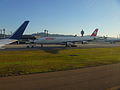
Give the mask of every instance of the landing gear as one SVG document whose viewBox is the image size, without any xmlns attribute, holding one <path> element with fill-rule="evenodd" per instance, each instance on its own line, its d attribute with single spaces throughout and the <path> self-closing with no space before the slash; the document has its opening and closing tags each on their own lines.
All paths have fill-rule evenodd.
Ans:
<svg viewBox="0 0 120 90">
<path fill-rule="evenodd" d="M 25 47 L 30 48 L 32 48 L 36 47 L 36 44 L 29 44 Z M 39 44 L 42 46 L 40 46 L 42 49 L 43 45 L 44 44 Z"/>
<path fill-rule="evenodd" d="M 68 47 L 67 43 L 66 42 L 65 47 Z"/>
<path fill-rule="evenodd" d="M 43 46 L 43 44 L 41 44 L 41 49 Z"/>
<path fill-rule="evenodd" d="M 26 48 L 34 48 L 36 46 L 32 44 L 30 44 L 26 46 L 28 47 Z"/>
</svg>

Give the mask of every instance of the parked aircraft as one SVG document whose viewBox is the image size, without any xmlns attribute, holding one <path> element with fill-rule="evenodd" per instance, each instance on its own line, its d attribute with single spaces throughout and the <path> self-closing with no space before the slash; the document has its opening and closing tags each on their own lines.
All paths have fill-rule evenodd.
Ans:
<svg viewBox="0 0 120 90">
<path fill-rule="evenodd" d="M 9 44 L 15 42 L 21 38 L 23 33 L 24 33 L 25 30 L 29 22 L 30 21 L 26 21 L 13 33 L 14 34 L 9 37 L 11 38 L 5 39 L 1 39 L 0 42 L 0 49 L 2 46 L 6 46 L 4 45 Z"/>
<path fill-rule="evenodd" d="M 86 41 L 90 41 L 94 40 L 97 34 L 98 30 L 99 29 L 95 29 L 95 30 L 90 36 L 76 37 L 45 37 L 39 38 L 33 41 L 33 43 L 37 44 L 41 44 L 41 47 L 43 47 L 43 44 L 63 44 L 67 46 L 65 47 L 70 47 L 75 45 L 75 42 L 81 42 Z M 30 45 L 28 46 L 26 47 L 35 47 Z"/>
<path fill-rule="evenodd" d="M 97 40 L 104 42 L 108 42 L 112 44 L 113 43 L 120 42 L 120 38 L 108 37 L 102 37 Z"/>
</svg>

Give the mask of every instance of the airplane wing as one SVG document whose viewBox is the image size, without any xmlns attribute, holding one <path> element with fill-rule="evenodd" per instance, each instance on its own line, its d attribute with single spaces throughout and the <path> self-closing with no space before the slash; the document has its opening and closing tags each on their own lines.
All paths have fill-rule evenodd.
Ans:
<svg viewBox="0 0 120 90">
<path fill-rule="evenodd" d="M 7 39 L 1 39 L 0 42 L 0 48 L 8 44 L 15 42 L 21 38 L 29 22 L 30 21 L 25 21 L 13 34 L 12 36 L 11 34 L 11 37 Z"/>
<path fill-rule="evenodd" d="M 0 42 L 0 48 L 6 45 L 17 41 L 18 40 L 8 39 L 1 39 Z"/>
</svg>

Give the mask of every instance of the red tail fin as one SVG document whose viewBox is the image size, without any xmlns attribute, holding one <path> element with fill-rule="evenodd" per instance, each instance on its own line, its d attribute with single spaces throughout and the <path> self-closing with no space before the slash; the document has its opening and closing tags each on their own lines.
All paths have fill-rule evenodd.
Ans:
<svg viewBox="0 0 120 90">
<path fill-rule="evenodd" d="M 97 36 L 98 29 L 96 27 L 95 31 L 90 35 L 93 36 Z"/>
</svg>

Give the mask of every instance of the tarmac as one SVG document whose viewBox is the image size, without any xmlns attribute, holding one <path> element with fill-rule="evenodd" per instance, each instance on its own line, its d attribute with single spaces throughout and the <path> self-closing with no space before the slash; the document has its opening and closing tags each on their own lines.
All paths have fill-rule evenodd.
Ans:
<svg viewBox="0 0 120 90">
<path fill-rule="evenodd" d="M 40 47 L 42 46 L 40 45 L 39 44 L 34 46 L 34 48 L 27 48 L 27 44 L 20 44 L 16 45 L 16 44 L 7 45 L 1 49 L 0 50 L 1 51 L 10 51 L 25 50 L 42 50 L 40 49 L 44 50 L 48 50 L 51 49 L 49 50 L 56 49 L 78 49 L 93 48 L 107 48 L 116 47 L 120 47 L 120 43 L 113 44 L 103 43 L 92 43 L 88 44 L 77 44 L 76 43 L 77 47 L 65 47 L 65 45 L 44 45 L 44 47 Z"/>
<path fill-rule="evenodd" d="M 106 65 L 102 66 L 94 67 L 87 68 L 74 70 L 62 71 L 54 72 L 44 73 L 36 74 L 26 75 L 16 76 L 4 77 L 0 78 L 0 90 L 120 90 L 120 64 L 113 64 L 111 65 Z"/>
</svg>

